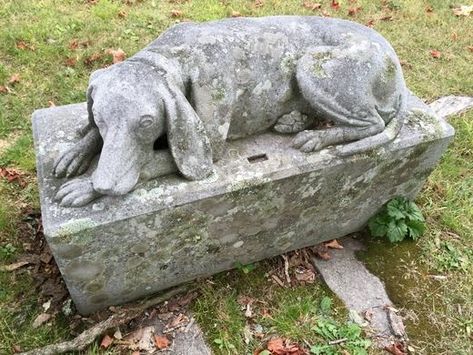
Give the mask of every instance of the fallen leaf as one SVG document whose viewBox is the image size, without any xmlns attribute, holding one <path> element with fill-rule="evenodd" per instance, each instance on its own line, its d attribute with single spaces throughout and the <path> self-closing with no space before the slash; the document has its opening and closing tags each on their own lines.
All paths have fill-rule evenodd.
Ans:
<svg viewBox="0 0 473 355">
<path fill-rule="evenodd" d="M 260 312 L 262 318 L 266 318 L 273 319 L 273 317 L 272 317 L 268 308 L 262 308 Z"/>
<path fill-rule="evenodd" d="M 321 8 L 322 6 L 322 4 L 320 3 L 315 3 L 311 1 L 304 1 L 303 3 L 303 7 L 305 8 L 313 11 Z"/>
<path fill-rule="evenodd" d="M 102 54 L 98 53 L 93 53 L 93 54 L 84 59 L 84 64 L 88 66 L 90 66 L 94 64 L 94 63 L 102 58 Z"/>
<path fill-rule="evenodd" d="M 72 57 L 70 57 L 66 59 L 64 63 L 65 63 L 66 66 L 70 67 L 74 67 L 76 65 L 77 61 L 77 59 Z"/>
<path fill-rule="evenodd" d="M 179 306 L 183 307 L 189 304 L 195 299 L 199 296 L 198 295 L 197 292 L 190 292 L 185 295 L 177 299 L 177 304 L 178 302 Z"/>
<path fill-rule="evenodd" d="M 331 3 L 331 5 L 330 5 L 333 9 L 338 10 L 339 10 L 340 6 L 339 2 L 336 0 L 332 0 Z"/>
<path fill-rule="evenodd" d="M 473 11 L 473 5 L 459 5 L 461 6 L 454 7 L 452 10 L 455 16 L 470 16 L 470 15 Z"/>
<path fill-rule="evenodd" d="M 43 304 L 42 305 L 43 309 L 45 312 L 48 311 L 51 306 L 51 300 L 48 301 Z"/>
<path fill-rule="evenodd" d="M 123 10 L 122 10 L 118 12 L 118 17 L 122 18 L 126 18 L 127 17 L 127 13 Z"/>
<path fill-rule="evenodd" d="M 121 332 L 119 328 L 117 327 L 116 331 L 114 332 L 113 337 L 118 340 L 121 340 L 123 337 Z"/>
<path fill-rule="evenodd" d="M 20 261 L 9 265 L 0 266 L 0 270 L 10 272 L 22 267 L 31 263 L 28 261 Z"/>
<path fill-rule="evenodd" d="M 156 347 L 161 350 L 161 349 L 165 349 L 169 347 L 170 343 L 170 340 L 165 336 L 161 336 L 155 335 L 154 338 L 154 342 Z"/>
<path fill-rule="evenodd" d="M 348 13 L 349 16 L 355 16 L 358 12 L 362 10 L 362 7 L 360 6 L 356 7 L 349 8 Z"/>
<path fill-rule="evenodd" d="M 237 11 L 232 11 L 231 13 L 231 17 L 240 17 L 241 15 L 241 13 Z"/>
<path fill-rule="evenodd" d="M 4 168 L 0 167 L 0 176 L 6 178 L 9 184 L 10 182 L 16 181 L 21 187 L 25 187 L 26 186 L 26 182 L 23 178 L 21 173 L 17 170 L 13 168 Z"/>
<path fill-rule="evenodd" d="M 254 4 L 256 8 L 263 7 L 264 5 L 264 0 L 255 0 Z"/>
<path fill-rule="evenodd" d="M 56 104 L 51 100 L 48 101 L 48 106 L 51 107 L 56 107 Z"/>
<path fill-rule="evenodd" d="M 333 249 L 343 249 L 343 246 L 336 240 L 338 239 L 334 239 L 328 242 L 324 243 L 326 247 Z"/>
<path fill-rule="evenodd" d="M 295 271 L 295 277 L 297 281 L 302 282 L 309 283 L 309 284 L 314 282 L 315 280 L 315 275 L 314 271 L 311 270 L 303 267 L 297 267 Z"/>
<path fill-rule="evenodd" d="M 105 335 L 102 340 L 100 344 L 100 347 L 104 349 L 106 349 L 112 344 L 113 340 L 113 338 L 108 335 Z"/>
<path fill-rule="evenodd" d="M 473 52 L 473 46 L 468 46 L 467 49 L 471 52 Z"/>
<path fill-rule="evenodd" d="M 21 40 L 17 42 L 16 45 L 17 48 L 23 50 L 29 50 L 34 51 L 35 49 L 35 47 L 33 45 L 29 44 L 26 42 L 22 40 Z"/>
<path fill-rule="evenodd" d="M 175 18 L 182 17 L 183 13 L 181 10 L 174 9 L 172 10 L 171 11 L 171 17 Z"/>
<path fill-rule="evenodd" d="M 0 85 L 0 93 L 11 93 L 11 89 L 6 86 L 2 85 Z"/>
<path fill-rule="evenodd" d="M 452 40 L 456 41 L 458 39 L 458 35 L 457 32 L 452 32 L 451 36 Z"/>
<path fill-rule="evenodd" d="M 412 64 L 411 64 L 405 60 L 400 60 L 400 63 L 402 67 L 409 68 L 409 69 L 412 68 Z"/>
<path fill-rule="evenodd" d="M 299 355 L 306 354 L 308 353 L 297 344 L 291 342 L 287 339 L 277 338 L 273 338 L 268 341 L 267 348 L 272 354 L 277 355 Z"/>
<path fill-rule="evenodd" d="M 154 334 L 154 328 L 153 326 L 150 326 L 143 328 L 143 332 L 141 337 L 138 343 L 138 349 L 144 351 L 151 352 L 156 349 L 155 348 L 153 336 Z"/>
<path fill-rule="evenodd" d="M 8 83 L 12 85 L 13 85 L 19 82 L 20 80 L 20 75 L 17 73 L 14 74 L 9 78 Z"/>
<path fill-rule="evenodd" d="M 244 314 L 246 318 L 251 318 L 253 317 L 253 313 L 251 308 L 251 304 L 247 304 L 246 307 L 245 312 Z"/>
<path fill-rule="evenodd" d="M 400 343 L 401 342 L 397 342 L 385 347 L 384 350 L 394 355 L 405 355 L 407 354 L 404 344 Z"/>
<path fill-rule="evenodd" d="M 106 50 L 106 54 L 112 55 L 112 63 L 114 64 L 122 62 L 125 60 L 126 56 L 125 52 L 120 48 L 116 49 L 118 50 L 110 49 Z"/>
<path fill-rule="evenodd" d="M 22 350 L 20 346 L 18 345 L 13 345 L 13 350 L 15 353 L 19 353 L 23 351 Z"/>
<path fill-rule="evenodd" d="M 168 329 L 172 329 L 181 327 L 185 325 L 189 322 L 189 318 L 185 315 L 181 313 L 177 316 L 166 326 Z"/>
<path fill-rule="evenodd" d="M 77 39 L 74 39 L 70 41 L 68 48 L 72 50 L 74 50 L 78 48 L 79 47 L 79 43 Z"/>
<path fill-rule="evenodd" d="M 433 8 L 431 6 L 427 6 L 425 9 L 426 12 L 428 13 L 432 13 L 433 12 Z"/>
<path fill-rule="evenodd" d="M 373 27 L 375 23 L 374 19 L 370 19 L 366 24 L 367 27 Z"/>
<path fill-rule="evenodd" d="M 330 12 L 329 14 L 326 10 L 322 10 L 321 14 L 323 15 L 321 16 L 327 17 L 331 17 Z"/>
<path fill-rule="evenodd" d="M 431 50 L 430 53 L 432 57 L 437 59 L 441 57 L 441 52 L 437 50 Z"/>
<path fill-rule="evenodd" d="M 37 316 L 33 322 L 32 326 L 33 328 L 37 328 L 44 324 L 46 322 L 51 318 L 51 315 L 46 313 L 41 313 L 41 314 Z"/>
<path fill-rule="evenodd" d="M 394 18 L 390 15 L 385 15 L 381 17 L 380 20 L 383 21 L 390 21 Z"/>
<path fill-rule="evenodd" d="M 246 305 L 251 304 L 253 304 L 255 301 L 255 299 L 245 295 L 239 295 L 237 299 L 237 303 L 241 305 L 246 307 Z"/>
</svg>

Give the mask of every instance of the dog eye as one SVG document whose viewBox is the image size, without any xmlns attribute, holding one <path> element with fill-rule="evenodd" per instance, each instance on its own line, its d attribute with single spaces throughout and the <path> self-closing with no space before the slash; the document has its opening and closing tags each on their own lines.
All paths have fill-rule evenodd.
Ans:
<svg viewBox="0 0 473 355">
<path fill-rule="evenodd" d="M 153 123 L 154 121 L 152 117 L 150 116 L 142 116 L 139 123 L 140 127 L 145 128 L 146 128 L 150 127 Z"/>
</svg>

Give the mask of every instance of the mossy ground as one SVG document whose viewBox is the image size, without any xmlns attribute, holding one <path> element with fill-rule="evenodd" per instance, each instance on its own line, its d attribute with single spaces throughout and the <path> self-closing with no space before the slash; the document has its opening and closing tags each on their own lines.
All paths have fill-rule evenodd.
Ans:
<svg viewBox="0 0 473 355">
<path fill-rule="evenodd" d="M 332 8 L 329 0 L 319 1 L 323 9 L 312 11 L 305 7 L 302 0 L 190 0 L 186 1 L 132 0 L 63 0 L 2 0 L 0 8 L 0 85 L 7 85 L 12 92 L 0 94 L 0 166 L 19 169 L 24 175 L 28 185 L 23 188 L 15 183 L 0 182 L 0 257 L 2 263 L 9 263 L 23 251 L 17 226 L 26 207 L 38 208 L 38 195 L 34 179 L 34 156 L 29 116 L 36 108 L 84 101 L 88 77 L 92 71 L 111 62 L 107 49 L 121 47 L 129 56 L 140 49 L 173 23 L 184 19 L 202 21 L 227 17 L 236 11 L 245 16 L 258 16 L 278 14 L 328 14 L 353 20 L 365 24 L 373 21 L 374 27 L 392 43 L 402 61 L 408 86 L 414 93 L 427 100 L 450 94 L 473 95 L 471 36 L 473 29 L 472 17 L 455 17 L 450 7 L 458 1 L 442 0 L 341 1 L 339 10 Z M 418 200 L 427 217 L 429 230 L 418 243 L 393 246 L 372 242 L 364 258 L 372 270 L 384 278 L 395 301 L 410 318 L 408 330 L 418 352 L 428 354 L 471 354 L 473 319 L 473 255 L 473 185 L 473 113 L 451 119 L 457 131 L 455 141 L 430 178 Z M 270 308 L 281 314 L 281 321 L 270 324 L 280 335 L 308 341 L 316 339 L 296 321 L 298 316 L 311 317 L 303 308 L 312 304 L 323 294 L 328 294 L 320 284 L 292 289 L 275 288 L 264 276 L 268 269 L 263 264 L 247 275 L 236 272 L 217 276 L 215 285 L 204 286 L 202 295 L 195 304 L 194 311 L 216 353 L 227 353 L 214 343 L 214 339 L 224 339 L 241 349 L 248 349 L 242 343 L 244 322 L 235 302 L 239 294 L 246 293 L 267 301 Z M 32 319 L 41 312 L 28 274 L 0 273 L 0 353 L 10 353 L 14 344 L 27 349 L 70 337 L 67 326 L 60 318 L 37 330 L 31 327 Z M 19 82 L 12 84 L 7 83 L 14 73 L 19 73 Z M 348 9 L 360 6 L 360 10 L 353 16 L 348 16 Z M 441 51 L 440 59 L 431 55 L 431 50 Z M 89 352 L 98 353 L 98 346 L 93 346 Z"/>
</svg>

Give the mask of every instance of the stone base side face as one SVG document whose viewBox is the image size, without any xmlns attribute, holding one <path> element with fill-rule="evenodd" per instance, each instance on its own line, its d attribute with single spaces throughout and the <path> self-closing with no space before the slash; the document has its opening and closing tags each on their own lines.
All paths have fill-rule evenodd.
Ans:
<svg viewBox="0 0 473 355">
<path fill-rule="evenodd" d="M 123 303 L 177 284 L 232 268 L 239 262 L 245 264 L 342 236 L 361 229 L 387 200 L 399 195 L 413 197 L 417 194 L 447 145 L 452 133 L 448 129 L 433 139 L 421 135 L 415 144 L 393 149 L 326 164 L 323 168 L 310 168 L 303 166 L 279 177 L 273 171 L 266 176 L 232 182 L 204 197 L 146 212 L 104 221 L 102 216 L 93 213 L 95 204 L 77 218 L 73 218 L 52 208 L 45 221 L 51 225 L 45 226 L 46 236 L 75 303 L 81 313 L 88 313 L 112 304 Z M 51 196 L 44 196 L 46 188 L 42 190 L 43 214 L 53 204 Z M 145 187 L 134 195 L 137 203 L 151 191 Z M 49 182 L 40 177 L 40 189 Z M 199 188 L 211 189 L 212 183 Z M 38 165 L 43 161 L 39 154 Z M 42 138 L 36 133 L 37 140 Z"/>
</svg>

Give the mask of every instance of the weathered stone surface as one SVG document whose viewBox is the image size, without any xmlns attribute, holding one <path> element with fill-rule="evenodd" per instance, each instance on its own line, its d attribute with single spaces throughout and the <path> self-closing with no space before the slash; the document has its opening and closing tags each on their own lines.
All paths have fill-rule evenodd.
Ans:
<svg viewBox="0 0 473 355">
<path fill-rule="evenodd" d="M 395 342 L 406 340 L 402 318 L 395 313 L 392 303 L 388 296 L 381 280 L 366 269 L 362 262 L 356 259 L 355 252 L 363 250 L 364 246 L 361 242 L 351 237 L 341 239 L 344 249 L 331 251 L 331 260 L 313 259 L 313 263 L 330 289 L 343 301 L 349 310 L 357 315 L 355 321 L 368 328 L 370 335 L 375 338 L 377 345 L 382 348 Z"/>
<path fill-rule="evenodd" d="M 434 112 L 438 116 L 442 118 L 447 118 L 453 115 L 460 114 L 469 110 L 473 108 L 473 97 L 457 96 L 445 96 L 447 97 L 442 97 L 435 101 L 429 104 L 429 106 Z"/>
<path fill-rule="evenodd" d="M 274 128 L 277 132 L 295 135 L 293 146 L 307 153 L 335 145 L 340 156 L 369 151 L 393 140 L 399 132 L 406 115 L 408 93 L 399 60 L 390 44 L 376 31 L 363 25 L 345 20 L 312 16 L 276 16 L 256 18 L 233 18 L 201 23 L 180 23 L 163 32 L 156 40 L 127 60 L 92 73 L 87 91 L 88 120 L 81 129 L 83 135 L 74 145 L 59 155 L 53 169 L 58 178 L 79 176 L 87 169 L 95 156 L 100 155 L 94 173 L 86 179 L 67 181 L 56 194 L 63 206 L 83 206 L 101 195 L 123 195 L 133 190 L 138 183 L 176 171 L 189 180 L 202 180 L 213 173 L 213 163 L 225 156 L 228 141 L 259 134 Z M 155 153 L 152 147 L 156 141 L 167 141 L 169 148 Z M 312 129 L 314 124 L 324 120 L 331 123 L 322 130 Z M 151 164 L 158 160 L 166 164 Z"/>
<path fill-rule="evenodd" d="M 39 110 L 34 114 L 33 123 L 43 219 L 44 232 L 75 303 L 81 313 L 87 313 L 111 304 L 122 303 L 198 277 L 204 277 L 235 266 L 236 262 L 248 263 L 351 233 L 362 228 L 368 219 L 387 201 L 397 195 L 412 197 L 417 194 L 453 135 L 453 129 L 445 122 L 428 113 L 428 107 L 412 97 L 409 106 L 412 111 L 398 137 L 391 143 L 372 152 L 341 158 L 330 148 L 314 153 L 306 154 L 290 147 L 291 137 L 269 133 L 230 142 L 225 154 L 215 165 L 215 173 L 207 179 L 192 182 L 173 174 L 150 181 L 125 196 L 116 197 L 106 196 L 85 207 L 77 208 L 60 207 L 54 200 L 55 193 L 63 181 L 52 176 L 52 166 L 58 154 L 77 142 L 77 129 L 87 121 L 86 104 L 80 104 Z"/>
</svg>

